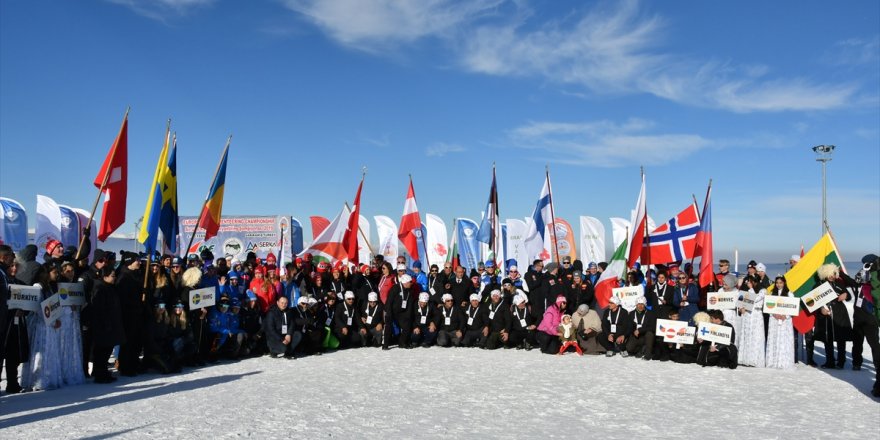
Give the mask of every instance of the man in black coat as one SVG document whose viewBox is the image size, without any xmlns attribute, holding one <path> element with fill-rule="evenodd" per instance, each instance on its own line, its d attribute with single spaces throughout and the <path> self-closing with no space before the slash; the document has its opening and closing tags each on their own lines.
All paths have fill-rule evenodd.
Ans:
<svg viewBox="0 0 880 440">
<path fill-rule="evenodd" d="M 369 292 L 366 306 L 360 309 L 359 318 L 361 322 L 359 332 L 361 337 L 363 347 L 371 343 L 375 348 L 381 346 L 384 332 L 384 309 L 382 305 L 378 300 L 378 294 L 375 292 Z"/>
<path fill-rule="evenodd" d="M 735 330 L 731 324 L 724 320 L 723 312 L 719 310 L 709 310 L 710 321 L 714 324 L 731 328 L 731 338 L 729 344 L 723 344 L 709 341 L 705 341 L 697 335 L 697 341 L 700 345 L 697 357 L 697 364 L 704 366 L 717 366 L 729 368 L 736 368 L 738 359 L 738 353 L 735 344 Z"/>
<path fill-rule="evenodd" d="M 109 383 L 116 380 L 107 369 L 108 361 L 114 347 L 121 344 L 125 346 L 125 333 L 119 291 L 116 285 L 116 275 L 112 267 L 104 266 L 100 272 L 100 278 L 96 283 L 92 294 L 88 326 L 90 327 L 93 335 L 93 348 L 92 352 L 93 366 L 92 374 L 95 379 L 95 383 Z"/>
<path fill-rule="evenodd" d="M 467 307 L 469 295 L 473 292 L 473 287 L 470 279 L 465 276 L 465 270 L 463 266 L 459 266 L 455 268 L 454 275 L 449 279 L 447 293 L 451 295 L 455 304 L 460 308 L 464 308 Z"/>
<path fill-rule="evenodd" d="M 631 323 L 631 332 L 626 345 L 627 352 L 631 355 L 638 357 L 644 356 L 644 360 L 651 360 L 655 341 L 656 315 L 654 311 L 646 308 L 646 297 L 639 297 L 637 300 L 636 308 L 631 314 L 632 318 Z"/>
<path fill-rule="evenodd" d="M 535 334 L 537 326 L 535 319 L 530 310 L 524 294 L 524 292 L 513 297 L 513 307 L 510 313 L 507 330 L 508 335 L 507 347 L 514 347 L 518 349 L 523 349 L 530 350 L 537 344 Z"/>
<path fill-rule="evenodd" d="M 475 293 L 470 296 L 470 303 L 465 312 L 465 318 L 464 333 L 461 346 L 469 347 L 478 346 L 484 348 L 489 331 L 488 308 L 481 302 L 482 298 L 480 294 Z"/>
<path fill-rule="evenodd" d="M 284 296 L 280 296 L 277 300 L 275 305 L 270 308 L 263 321 L 263 329 L 271 358 L 277 358 L 282 356 L 286 358 L 293 358 L 294 354 L 294 350 L 302 338 L 302 333 L 298 332 L 294 332 L 295 323 L 292 315 L 288 309 L 288 299 Z M 293 339 L 296 333 L 297 339 Z"/>
<path fill-rule="evenodd" d="M 620 299 L 614 295 L 610 299 L 608 307 L 605 311 L 602 322 L 602 332 L 599 336 L 599 341 L 606 349 L 606 357 L 613 357 L 618 351 L 624 358 L 628 355 L 625 349 L 627 337 L 631 334 L 631 319 L 628 313 L 624 308 L 620 307 Z"/>
<path fill-rule="evenodd" d="M 361 346 L 360 321 L 358 318 L 357 305 L 355 302 L 355 294 L 351 290 L 344 293 L 344 300 L 336 306 L 336 310 L 334 314 L 334 333 L 340 342 L 340 348 L 344 349 L 347 348 Z"/>
<path fill-rule="evenodd" d="M 485 348 L 490 349 L 496 349 L 506 344 L 509 338 L 508 329 L 510 325 L 510 303 L 503 298 L 501 290 L 493 290 L 490 295 L 491 300 L 488 305 L 487 316 L 489 323 L 489 333 L 485 344 Z"/>
<path fill-rule="evenodd" d="M 439 309 L 438 320 L 438 328 L 437 345 L 442 347 L 455 346 L 459 346 L 463 335 L 463 330 L 465 322 L 463 313 L 461 307 L 454 303 L 453 295 L 447 293 L 442 296 L 443 306 Z"/>
<path fill-rule="evenodd" d="M 398 347 L 407 349 L 411 348 L 410 343 L 410 336 L 412 332 L 412 314 L 419 296 L 419 287 L 413 281 L 412 277 L 406 273 L 398 277 L 398 283 L 391 287 L 388 293 L 386 311 L 386 320 L 385 333 L 383 343 L 383 350 L 388 350 L 392 340 L 393 332 L 392 323 L 396 323 L 400 332 L 398 336 Z"/>
<path fill-rule="evenodd" d="M 117 286 L 122 310 L 123 324 L 125 335 L 125 343 L 120 346 L 119 357 L 119 373 L 125 376 L 135 376 L 139 373 L 145 371 L 145 367 L 141 363 L 139 358 L 143 348 L 145 332 L 145 314 L 148 313 L 143 303 L 143 275 L 140 271 L 140 261 L 137 254 L 126 252 L 122 258 L 122 267 L 117 278 Z"/>
<path fill-rule="evenodd" d="M 100 249 L 96 249 L 94 253 L 94 261 L 87 269 L 80 274 L 78 282 L 82 283 L 86 302 L 81 311 L 80 319 L 82 324 L 81 327 L 83 370 L 87 378 L 91 376 L 88 366 L 91 359 L 92 349 L 92 330 L 89 326 L 90 316 L 91 311 L 90 306 L 95 286 L 102 278 L 100 274 L 101 270 L 106 264 L 105 252 Z"/>
<path fill-rule="evenodd" d="M 562 283 L 558 280 L 559 266 L 556 262 L 552 262 L 545 265 L 546 271 L 543 277 L 540 285 L 536 291 L 530 291 L 529 300 L 536 318 L 536 322 L 540 323 L 548 306 L 552 305 L 560 295 L 565 296 L 566 290 Z M 566 309 L 563 313 L 567 313 L 568 307 L 568 302 L 566 302 Z"/>
<path fill-rule="evenodd" d="M 419 300 L 412 314 L 413 319 L 412 324 L 413 331 L 412 336 L 412 342 L 414 345 L 419 344 L 423 347 L 427 348 L 434 344 L 437 337 L 437 321 L 438 312 L 437 308 L 430 303 L 430 294 L 426 292 L 419 293 Z"/>
</svg>

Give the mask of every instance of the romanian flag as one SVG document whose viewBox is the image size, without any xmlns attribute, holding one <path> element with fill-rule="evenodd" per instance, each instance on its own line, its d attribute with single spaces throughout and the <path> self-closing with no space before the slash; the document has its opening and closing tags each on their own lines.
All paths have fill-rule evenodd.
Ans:
<svg viewBox="0 0 880 440">
<path fill-rule="evenodd" d="M 823 236 L 803 257 L 796 265 L 785 274 L 788 287 L 794 296 L 801 297 L 811 291 L 819 281 L 817 270 L 824 264 L 833 263 L 840 267 L 842 272 L 846 272 L 839 251 L 829 231 Z M 802 308 L 799 315 L 793 319 L 793 325 L 802 334 L 811 330 L 814 325 L 815 317 Z M 772 284 L 769 290 L 773 292 L 775 288 Z"/>
<path fill-rule="evenodd" d="M 151 254 L 157 247 L 158 231 L 162 231 L 167 247 L 171 249 L 176 249 L 176 242 L 178 225 L 177 202 L 176 155 L 176 137 L 172 144 L 168 130 L 157 164 L 153 180 L 148 197 L 142 224 L 138 236 L 138 241 L 143 244 L 147 253 Z"/>
<path fill-rule="evenodd" d="M 215 236 L 219 230 L 220 225 L 227 166 L 228 150 L 231 136 L 225 149 L 219 166 L 212 185 L 207 197 L 196 229 L 201 228 L 205 229 L 205 239 L 206 241 Z"/>
</svg>

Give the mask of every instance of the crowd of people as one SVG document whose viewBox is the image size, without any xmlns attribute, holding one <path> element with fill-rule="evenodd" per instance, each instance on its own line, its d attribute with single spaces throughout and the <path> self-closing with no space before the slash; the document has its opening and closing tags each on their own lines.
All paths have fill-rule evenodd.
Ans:
<svg viewBox="0 0 880 440">
<path fill-rule="evenodd" d="M 715 283 L 701 290 L 690 265 L 656 265 L 644 271 L 637 264 L 620 286 L 642 285 L 645 293 L 630 305 L 613 295 L 602 309 L 594 288 L 606 264 L 565 258 L 559 263 L 536 260 L 521 274 L 515 261 L 507 261 L 503 272 L 490 260 L 470 269 L 449 262 L 424 269 L 420 261 L 409 262 L 402 256 L 392 263 L 379 256 L 359 266 L 314 261 L 308 253 L 281 268 L 271 252 L 264 260 L 249 252 L 246 259 L 216 258 L 208 251 L 185 258 L 106 251 L 97 248 L 90 263 L 87 248 L 82 252 L 53 240 L 46 245 L 45 262 L 36 262 L 37 247 L 29 244 L 16 256 L 8 245 L 0 245 L 0 312 L 7 393 L 49 389 L 86 382 L 107 383 L 115 381 L 109 360 L 117 348 L 115 369 L 119 375 L 134 376 L 150 371 L 168 374 L 222 360 L 261 356 L 285 359 L 363 347 L 389 348 L 476 347 L 483 349 L 537 350 L 546 354 L 605 355 L 733 368 L 743 366 L 791 369 L 797 361 L 797 337 L 790 316 L 763 314 L 760 307 L 768 295 L 792 295 L 783 276 L 770 280 L 762 263 L 750 262 L 746 275 L 738 277 L 729 272 L 729 262 L 720 259 Z M 813 365 L 814 340 L 825 342 L 826 368 L 844 368 L 847 339 L 854 342 L 852 369 L 861 369 L 863 340 L 870 343 L 877 366 L 878 344 L 876 296 L 880 289 L 877 256 L 867 256 L 865 265 L 853 280 L 832 263 L 821 267 L 816 284 L 829 281 L 839 297 L 816 313 L 816 328 L 806 336 L 807 364 Z M 57 293 L 59 282 L 82 282 L 86 306 L 65 306 L 60 319 L 48 324 L 35 313 L 5 308 L 11 284 L 39 286 L 43 300 Z M 702 340 L 697 333 L 691 343 L 669 343 L 655 332 L 657 318 L 696 324 L 708 322 L 732 328 L 730 344 Z M 707 291 L 752 291 L 755 295 L 755 309 L 707 310 Z M 190 291 L 213 287 L 216 304 L 202 308 L 190 308 Z M 844 306 L 850 300 L 856 309 L 851 323 Z"/>
</svg>

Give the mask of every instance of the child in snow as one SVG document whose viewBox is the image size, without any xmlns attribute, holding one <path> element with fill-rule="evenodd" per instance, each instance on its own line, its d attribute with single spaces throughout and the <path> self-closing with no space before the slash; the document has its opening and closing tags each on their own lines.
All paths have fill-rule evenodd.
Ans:
<svg viewBox="0 0 880 440">
<path fill-rule="evenodd" d="M 557 327 L 557 331 L 561 344 L 560 350 L 556 355 L 562 355 L 569 347 L 573 347 L 580 357 L 583 355 L 582 350 L 578 344 L 577 339 L 576 330 L 572 324 L 572 320 L 570 315 L 566 314 L 562 316 L 561 324 Z"/>
</svg>

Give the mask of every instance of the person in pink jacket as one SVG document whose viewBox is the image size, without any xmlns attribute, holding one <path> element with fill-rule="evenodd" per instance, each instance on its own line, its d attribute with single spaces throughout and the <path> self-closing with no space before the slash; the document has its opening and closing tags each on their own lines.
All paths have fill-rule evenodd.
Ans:
<svg viewBox="0 0 880 440">
<path fill-rule="evenodd" d="M 542 352 L 546 354 L 557 354 L 561 344 L 558 338 L 558 334 L 557 329 L 561 322 L 561 319 L 567 304 L 566 298 L 562 295 L 558 295 L 554 304 L 548 307 L 544 313 L 543 318 L 536 333 L 537 340 Z"/>
</svg>

